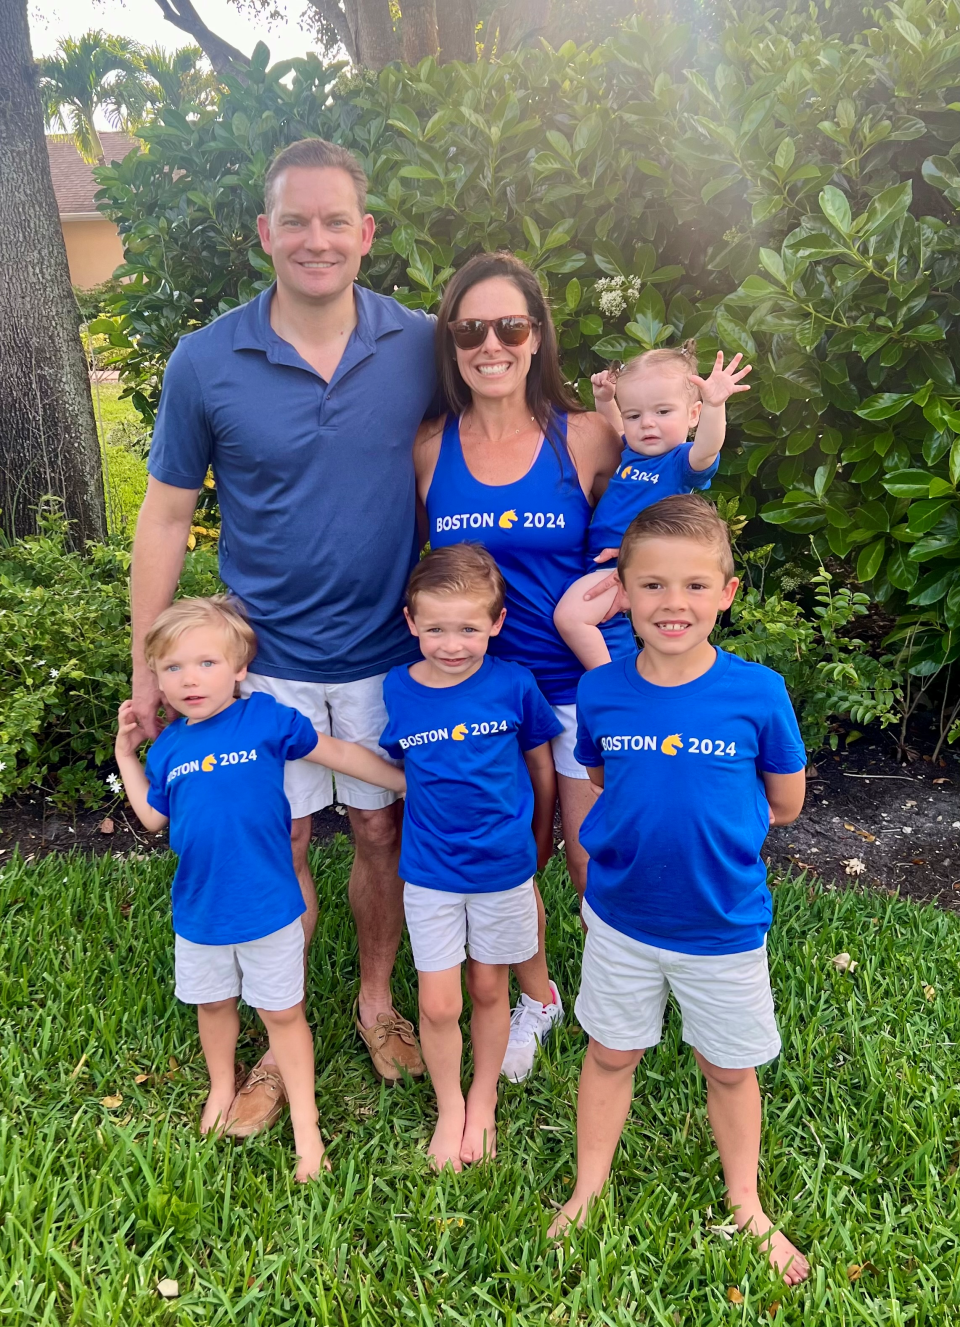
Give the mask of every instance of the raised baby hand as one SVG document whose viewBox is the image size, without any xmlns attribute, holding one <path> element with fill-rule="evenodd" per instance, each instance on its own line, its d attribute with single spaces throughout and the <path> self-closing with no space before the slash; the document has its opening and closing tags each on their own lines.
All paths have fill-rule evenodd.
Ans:
<svg viewBox="0 0 960 1327">
<path fill-rule="evenodd" d="M 689 381 L 699 388 L 704 405 L 716 407 L 723 406 L 731 395 L 750 390 L 750 386 L 740 381 L 753 370 L 750 364 L 737 371 L 737 367 L 742 359 L 743 355 L 738 352 L 724 369 L 724 357 L 721 350 L 717 355 L 711 374 L 706 380 L 694 374 L 689 376 Z"/>
<path fill-rule="evenodd" d="M 617 376 L 611 369 L 606 369 L 591 376 L 591 382 L 594 394 L 594 399 L 597 404 L 612 402 L 615 398 L 615 392 Z"/>
</svg>

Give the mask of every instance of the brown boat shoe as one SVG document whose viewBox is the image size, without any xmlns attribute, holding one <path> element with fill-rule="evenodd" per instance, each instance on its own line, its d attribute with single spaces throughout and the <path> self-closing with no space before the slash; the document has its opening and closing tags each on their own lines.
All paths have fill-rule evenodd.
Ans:
<svg viewBox="0 0 960 1327">
<path fill-rule="evenodd" d="M 227 1137 L 244 1138 L 251 1137 L 268 1129 L 278 1120 L 287 1102 L 287 1096 L 279 1069 L 274 1065 L 264 1065 L 261 1059 L 240 1087 L 228 1113 L 223 1132 Z"/>
<path fill-rule="evenodd" d="M 375 1072 L 378 1077 L 392 1083 L 398 1081 L 406 1074 L 418 1079 L 425 1073 L 425 1066 L 412 1022 L 401 1017 L 394 1010 L 389 1014 L 380 1014 L 373 1028 L 364 1028 L 359 1018 L 359 1001 L 356 1002 L 354 1013 L 357 1031 L 369 1051 Z"/>
</svg>

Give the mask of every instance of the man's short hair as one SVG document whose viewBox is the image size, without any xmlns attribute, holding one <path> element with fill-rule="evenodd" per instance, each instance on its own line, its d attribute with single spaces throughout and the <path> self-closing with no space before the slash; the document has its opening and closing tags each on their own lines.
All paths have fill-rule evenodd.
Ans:
<svg viewBox="0 0 960 1327">
<path fill-rule="evenodd" d="M 257 653 L 257 639 L 254 631 L 237 602 L 223 595 L 204 598 L 185 598 L 178 600 L 160 614 L 146 635 L 144 646 L 146 660 L 151 669 L 162 658 L 167 655 L 180 637 L 188 631 L 197 628 L 212 628 L 222 635 L 224 651 L 238 671 L 249 664 Z"/>
<path fill-rule="evenodd" d="M 490 553 L 479 543 L 463 542 L 433 550 L 423 557 L 411 574 L 406 591 L 406 603 L 411 616 L 415 618 L 417 597 L 422 594 L 442 596 L 461 596 L 482 602 L 489 612 L 492 620 L 496 621 L 503 609 L 506 589 L 502 574 Z"/>
<path fill-rule="evenodd" d="M 705 544 L 715 550 L 725 581 L 729 581 L 734 575 L 734 563 L 728 526 L 711 503 L 698 495 L 690 493 L 667 496 L 641 511 L 630 524 L 622 540 L 618 560 L 618 572 L 622 579 L 637 547 L 645 541 L 658 538 L 688 539 Z"/>
<path fill-rule="evenodd" d="M 361 215 L 365 214 L 368 182 L 364 169 L 355 155 L 343 147 L 320 138 L 306 138 L 297 141 L 280 150 L 273 158 L 267 170 L 264 183 L 265 213 L 270 214 L 276 200 L 277 182 L 280 175 L 289 168 L 339 169 L 345 172 L 353 182 Z"/>
</svg>

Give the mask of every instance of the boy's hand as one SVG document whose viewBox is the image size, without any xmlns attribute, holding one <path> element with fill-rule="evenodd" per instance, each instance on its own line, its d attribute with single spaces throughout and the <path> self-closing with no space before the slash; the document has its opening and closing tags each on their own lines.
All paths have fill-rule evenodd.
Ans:
<svg viewBox="0 0 960 1327">
<path fill-rule="evenodd" d="M 617 376 L 612 370 L 607 369 L 591 376 L 591 382 L 593 389 L 595 402 L 599 404 L 612 402 L 615 398 L 615 392 Z"/>
<path fill-rule="evenodd" d="M 722 352 L 718 352 L 712 372 L 706 380 L 696 375 L 689 375 L 689 381 L 699 388 L 704 406 L 722 407 L 731 395 L 750 390 L 750 386 L 740 381 L 753 370 L 750 364 L 737 372 L 737 367 L 744 356 L 739 353 L 735 355 L 728 366 L 724 369 L 724 357 Z"/>
<path fill-rule="evenodd" d="M 126 757 L 135 756 L 140 746 L 145 742 L 149 740 L 149 736 L 137 719 L 133 701 L 129 698 L 121 704 L 118 713 L 118 727 L 115 742 L 115 751 L 117 755 Z"/>
</svg>

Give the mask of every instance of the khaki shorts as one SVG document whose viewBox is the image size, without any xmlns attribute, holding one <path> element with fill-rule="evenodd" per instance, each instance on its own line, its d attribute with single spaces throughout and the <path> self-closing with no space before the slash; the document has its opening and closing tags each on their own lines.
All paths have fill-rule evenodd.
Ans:
<svg viewBox="0 0 960 1327">
<path fill-rule="evenodd" d="M 377 743 L 388 721 L 382 693 L 384 674 L 351 682 L 328 684 L 282 679 L 250 672 L 240 685 L 241 695 L 245 698 L 255 691 L 271 694 L 279 703 L 296 709 L 307 717 L 320 733 L 362 745 L 391 763 L 398 764 Z M 399 799 L 397 794 L 345 774 L 334 774 L 321 765 L 303 759 L 286 763 L 284 789 L 295 820 L 334 804 L 334 777 L 336 781 L 336 799 L 345 806 L 366 810 L 382 809 Z"/>
<path fill-rule="evenodd" d="M 574 1008 L 579 1022 L 587 1034 L 609 1050 L 644 1050 L 659 1044 L 668 994 L 672 992 L 682 1014 L 682 1038 L 717 1068 L 739 1069 L 758 1066 L 776 1057 L 781 1048 L 769 978 L 766 947 L 728 955 L 692 955 L 647 945 L 609 926 L 584 902 L 582 915 L 588 929 L 584 947 L 581 988 Z"/>
<path fill-rule="evenodd" d="M 513 965 L 533 957 L 538 951 L 536 898 L 532 879 L 507 890 L 479 893 L 456 893 L 405 883 L 404 888 L 404 911 L 416 968 L 420 972 L 444 971 L 463 963 L 468 952 L 475 961 L 492 965 Z"/>
<path fill-rule="evenodd" d="M 175 934 L 175 996 L 183 1002 L 190 1004 L 206 1004 L 239 997 L 249 1006 L 270 1011 L 291 1009 L 302 1001 L 304 993 L 304 934 L 302 921 L 298 918 L 286 926 L 262 938 L 231 945 L 204 945 Z"/>
</svg>

